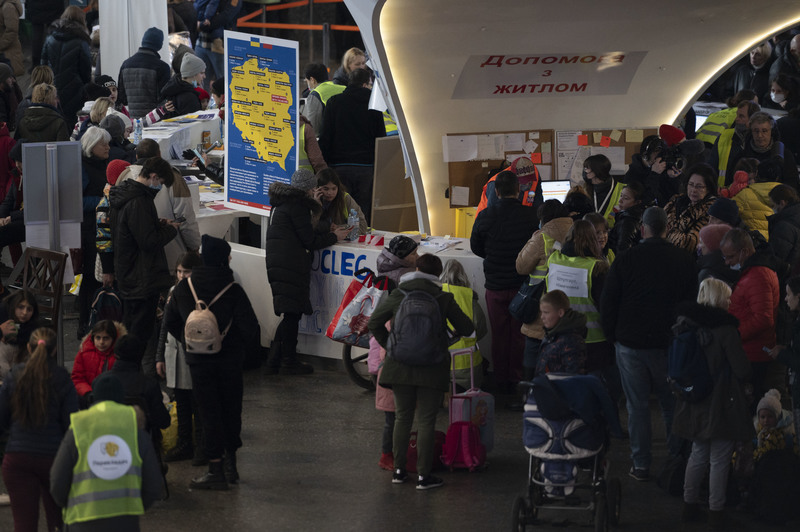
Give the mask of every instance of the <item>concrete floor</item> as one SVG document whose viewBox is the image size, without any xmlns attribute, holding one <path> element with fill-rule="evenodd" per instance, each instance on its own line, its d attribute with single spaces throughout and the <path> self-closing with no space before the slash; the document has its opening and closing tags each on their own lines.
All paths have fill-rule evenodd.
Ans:
<svg viewBox="0 0 800 532">
<path fill-rule="evenodd" d="M 378 468 L 383 414 L 374 409 L 374 396 L 351 383 L 338 361 L 311 358 L 317 369 L 313 375 L 293 377 L 265 376 L 259 369 L 246 373 L 242 438 L 245 444 L 238 454 L 241 483 L 227 492 L 189 491 L 189 480 L 203 471 L 187 462 L 171 463 L 168 476 L 171 498 L 155 505 L 140 520 L 144 531 L 293 531 L 304 530 L 369 531 L 376 530 L 485 531 L 508 530 L 511 526 L 513 499 L 525 492 L 527 484 L 527 455 L 521 443 L 521 414 L 504 409 L 506 398 L 497 398 L 495 449 L 490 455 L 488 468 L 477 473 L 443 471 L 444 487 L 419 493 L 412 484 L 392 485 L 391 474 Z M 611 474 L 622 482 L 622 515 L 620 531 L 671 531 L 680 528 L 681 499 L 669 497 L 653 482 L 639 483 L 628 477 L 628 442 L 615 440 L 610 450 Z M 539 516 L 547 521 L 536 525 L 539 530 L 591 529 L 588 514 L 543 512 Z M 764 526 L 754 522 L 750 516 L 731 511 L 735 519 L 729 530 L 763 530 Z M 79 345 L 75 336 L 76 319 L 66 319 L 68 367 Z M 654 451 L 657 470 L 666 455 L 662 429 L 655 422 L 656 439 Z M 0 531 L 12 531 L 13 524 L 9 507 L 0 508 Z M 446 431 L 447 412 L 441 410 L 438 427 Z M 659 419 L 653 404 L 654 421 Z M 39 530 L 45 530 L 42 516 Z"/>
</svg>

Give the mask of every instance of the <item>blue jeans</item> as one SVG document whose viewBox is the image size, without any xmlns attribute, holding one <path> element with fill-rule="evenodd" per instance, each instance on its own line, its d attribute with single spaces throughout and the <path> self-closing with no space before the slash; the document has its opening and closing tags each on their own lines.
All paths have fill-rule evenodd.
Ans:
<svg viewBox="0 0 800 532">
<path fill-rule="evenodd" d="M 630 436 L 631 456 L 635 469 L 649 469 L 652 461 L 651 446 L 652 435 L 649 402 L 650 394 L 655 393 L 660 405 L 668 439 L 670 434 L 674 408 L 674 399 L 667 382 L 667 349 L 633 349 L 616 342 L 616 356 L 623 388 L 627 399 L 628 421 L 628 428 Z"/>
</svg>

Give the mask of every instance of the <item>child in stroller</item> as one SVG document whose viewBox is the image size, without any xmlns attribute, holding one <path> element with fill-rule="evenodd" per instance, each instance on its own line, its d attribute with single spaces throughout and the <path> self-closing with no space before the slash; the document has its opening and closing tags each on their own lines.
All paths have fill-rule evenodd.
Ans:
<svg viewBox="0 0 800 532">
<path fill-rule="evenodd" d="M 622 438 L 622 430 L 615 409 L 608 393 L 599 378 L 589 375 L 550 374 L 537 376 L 532 383 L 520 383 L 527 388 L 523 425 L 523 443 L 529 454 L 528 489 L 527 497 L 518 497 L 514 505 L 514 530 L 524 531 L 525 525 L 535 523 L 540 507 L 561 510 L 581 510 L 593 512 L 595 530 L 606 530 L 609 523 L 618 524 L 621 486 L 618 479 L 607 479 L 607 466 L 605 454 L 609 444 L 609 434 Z M 580 471 L 588 471 L 590 478 L 584 479 Z M 578 495 L 582 491 L 588 491 L 589 497 Z"/>
</svg>

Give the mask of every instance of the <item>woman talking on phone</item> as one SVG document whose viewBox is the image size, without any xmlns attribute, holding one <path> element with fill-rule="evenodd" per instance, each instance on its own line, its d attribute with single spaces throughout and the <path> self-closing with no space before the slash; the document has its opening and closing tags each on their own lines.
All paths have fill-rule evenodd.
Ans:
<svg viewBox="0 0 800 532">
<path fill-rule="evenodd" d="M 322 208 L 319 223 L 317 227 L 325 232 L 334 225 L 339 226 L 347 224 L 351 210 L 355 210 L 359 220 L 358 228 L 360 236 L 367 233 L 367 222 L 361 208 L 346 190 L 335 171 L 327 167 L 316 174 L 316 181 L 317 187 L 321 193 L 320 197 Z"/>
</svg>

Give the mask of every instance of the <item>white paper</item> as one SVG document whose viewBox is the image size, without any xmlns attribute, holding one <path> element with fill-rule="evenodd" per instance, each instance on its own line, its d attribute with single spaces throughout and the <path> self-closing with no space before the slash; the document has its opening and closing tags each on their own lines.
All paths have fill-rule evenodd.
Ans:
<svg viewBox="0 0 800 532">
<path fill-rule="evenodd" d="M 49 233 L 49 226 L 46 222 L 41 224 L 26 224 L 26 245 L 32 247 L 37 247 L 45 249 L 50 249 Z M 66 222 L 60 224 L 60 244 L 62 248 L 81 248 L 80 233 L 80 222 Z"/>
<path fill-rule="evenodd" d="M 576 150 L 578 147 L 578 136 L 582 133 L 579 131 L 556 131 L 557 141 L 557 150 L 562 151 Z"/>
<path fill-rule="evenodd" d="M 539 172 L 540 178 L 543 181 L 547 181 L 552 180 L 552 166 L 543 164 L 541 165 L 537 165 L 536 167 Z"/>
<path fill-rule="evenodd" d="M 529 138 L 533 140 L 538 140 L 539 138 L 539 132 L 529 132 Z"/>
<path fill-rule="evenodd" d="M 500 159 L 504 159 L 504 145 L 505 135 L 500 134 L 477 135 L 478 149 L 478 154 L 477 158 L 481 160 Z"/>
<path fill-rule="evenodd" d="M 513 134 L 506 134 L 504 141 L 504 150 L 511 152 L 518 152 L 523 150 L 523 144 L 525 141 L 525 133 L 515 133 Z"/>
<path fill-rule="evenodd" d="M 469 202 L 469 194 L 470 190 L 469 187 L 455 186 L 451 186 L 451 192 L 450 203 L 454 206 L 468 206 Z"/>
<path fill-rule="evenodd" d="M 591 149 L 591 154 L 594 155 L 601 154 L 606 156 L 610 160 L 612 165 L 611 172 L 615 174 L 624 174 L 627 170 L 627 165 L 625 161 L 625 151 L 624 147 L 612 147 L 606 148 L 597 146 L 593 146 Z"/>
<path fill-rule="evenodd" d="M 530 140 L 526 142 L 525 143 L 523 147 L 525 153 L 530 154 L 535 152 L 538 145 L 535 141 L 531 140 Z"/>
<path fill-rule="evenodd" d="M 550 290 L 557 289 L 563 291 L 568 297 L 583 298 L 588 297 L 588 269 L 572 267 L 553 263 L 549 263 L 548 286 Z"/>
<path fill-rule="evenodd" d="M 478 148 L 477 137 L 473 135 L 466 135 L 462 136 L 442 136 L 443 146 L 444 162 L 454 162 L 474 160 L 478 158 Z"/>
<path fill-rule="evenodd" d="M 570 171 L 577 152 L 576 150 L 570 151 L 563 151 L 559 150 L 557 153 L 557 178 L 563 180 L 570 179 Z"/>
<path fill-rule="evenodd" d="M 542 153 L 542 163 L 547 164 L 552 164 L 552 155 L 550 151 L 545 151 L 543 152 Z"/>
</svg>

